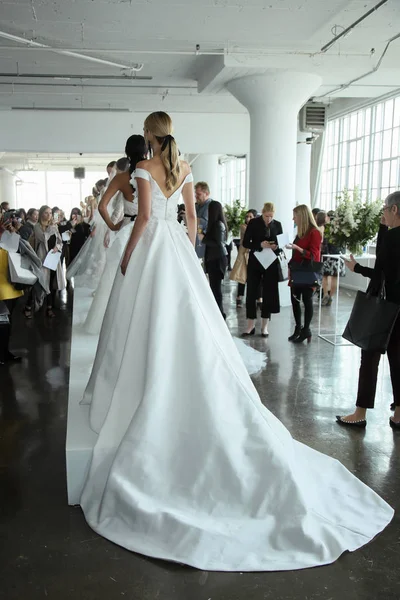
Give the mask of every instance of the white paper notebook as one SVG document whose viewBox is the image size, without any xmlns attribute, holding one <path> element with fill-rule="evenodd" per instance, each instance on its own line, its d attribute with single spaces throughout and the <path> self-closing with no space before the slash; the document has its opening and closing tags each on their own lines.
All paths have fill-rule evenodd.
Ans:
<svg viewBox="0 0 400 600">
<path fill-rule="evenodd" d="M 276 260 L 277 260 L 277 257 L 273 251 L 269 248 L 265 248 L 260 252 L 254 252 L 254 256 L 258 259 L 262 266 L 266 269 Z"/>
<path fill-rule="evenodd" d="M 61 258 L 61 253 L 57 251 L 57 252 L 50 251 L 46 257 L 44 261 L 43 266 L 51 270 L 56 270 Z"/>
</svg>

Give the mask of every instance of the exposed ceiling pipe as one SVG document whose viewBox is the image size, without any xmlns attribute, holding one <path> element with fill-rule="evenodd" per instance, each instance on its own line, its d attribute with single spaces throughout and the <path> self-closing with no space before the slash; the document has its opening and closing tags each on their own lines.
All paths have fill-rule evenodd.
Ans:
<svg viewBox="0 0 400 600">
<path fill-rule="evenodd" d="M 142 76 L 134 74 L 130 76 L 126 74 L 114 75 L 87 74 L 83 75 L 75 74 L 46 74 L 34 73 L 36 74 L 21 73 L 15 72 L 17 73 L 0 73 L 0 78 L 13 77 L 20 79 L 24 78 L 39 79 L 72 80 L 70 79 L 89 80 L 121 80 L 129 82 L 148 80 L 152 80 L 154 78 L 150 76 Z"/>
<path fill-rule="evenodd" d="M 331 41 L 321 48 L 320 52 L 325 53 L 329 49 L 340 39 L 345 36 L 350 32 L 363 21 L 368 17 L 375 12 L 390 0 L 382 0 L 353 23 L 345 29 L 338 35 L 334 37 Z"/>
<path fill-rule="evenodd" d="M 22 37 L 10 34 L 6 32 L 0 31 L 0 38 L 8 39 L 15 42 L 23 44 L 31 49 L 35 48 L 52 52 L 59 54 L 93 62 L 134 72 L 142 71 L 144 64 L 129 65 L 117 63 L 80 53 L 79 51 L 55 48 L 48 45 L 39 43 L 32 40 L 28 40 Z"/>
<path fill-rule="evenodd" d="M 111 90 L 114 89 L 124 89 L 130 91 L 136 89 L 159 89 L 164 91 L 166 89 L 197 90 L 197 85 L 171 85 L 165 86 L 158 84 L 149 85 L 144 84 L 128 85 L 122 85 L 116 84 L 110 85 L 94 83 L 92 85 L 80 83 L 71 83 L 67 81 L 51 83 L 37 82 L 26 82 L 0 81 L 0 86 L 9 85 L 17 87 L 31 87 L 50 87 L 52 88 L 57 87 L 66 88 L 89 89 L 106 88 Z M 226 95 L 229 95 L 228 91 Z M 0 78 L 2 78 L 1 74 Z"/>
<path fill-rule="evenodd" d="M 36 88 L 51 88 L 51 95 L 78 95 L 83 93 L 90 94 L 96 94 L 95 90 L 103 89 L 107 89 L 110 95 L 125 95 L 122 91 L 126 92 L 126 95 L 131 94 L 133 90 L 153 90 L 152 94 L 161 94 L 165 94 L 165 86 L 151 86 L 141 85 L 137 86 L 99 85 L 84 86 L 75 84 L 56 85 L 48 83 L 24 83 L 0 82 L 0 89 L 9 86 L 10 91 L 0 91 L 0 95 L 13 95 L 18 92 L 14 89 L 20 87 L 23 89 L 31 87 Z M 197 86 L 168 86 L 168 90 L 178 89 L 182 91 L 189 90 L 185 96 L 198 95 Z M 49 91 L 47 89 L 40 91 L 34 89 L 28 93 L 35 95 L 48 95 Z M 227 92 L 225 95 L 230 96 Z M 21 91 L 17 93 L 25 93 Z"/>
<path fill-rule="evenodd" d="M 318 95 L 316 98 L 318 99 L 326 97 L 348 88 L 349 87 L 360 80 L 376 72 L 380 67 L 384 57 L 391 43 L 400 37 L 400 32 L 398 34 L 392 37 L 387 43 L 375 67 L 369 71 L 353 79 L 347 83 L 343 84 L 332 90 L 322 95 Z"/>
<path fill-rule="evenodd" d="M 0 166 L 0 171 L 4 171 L 10 174 L 18 180 L 20 181 L 24 181 L 15 173 L 17 172 L 13 171 L 6 167 Z M 2 153 L 0 157 L 1 158 L 3 157 L 5 153 Z"/>
<path fill-rule="evenodd" d="M 146 55 L 163 55 L 202 56 L 253 56 L 260 57 L 283 56 L 304 56 L 308 57 L 317 55 L 321 52 L 301 51 L 290 51 L 274 50 L 268 51 L 262 50 L 231 50 L 225 49 L 195 52 L 190 50 L 174 51 L 176 50 L 157 50 L 107 49 L 71 48 L 69 49 L 57 48 L 57 51 L 65 51 L 70 52 L 85 53 L 82 57 L 92 53 L 99 53 L 133 55 L 141 54 Z M 44 51 L 56 51 L 52 48 L 46 47 L 37 47 L 32 46 L 28 47 L 4 46 L 0 46 L 0 50 L 6 50 L 10 51 L 14 50 L 23 51 L 21 50 Z M 346 52 L 340 56 L 357 57 L 361 57 L 370 56 L 370 52 Z M 337 52 L 331 55 L 336 56 Z"/>
<path fill-rule="evenodd" d="M 132 110 L 125 108 L 86 108 L 80 107 L 82 108 L 65 107 L 67 108 L 59 107 L 44 107 L 28 106 L 22 107 L 12 106 L 11 110 L 36 111 L 43 111 L 66 112 L 98 112 L 111 113 L 109 112 L 130 113 Z"/>
</svg>

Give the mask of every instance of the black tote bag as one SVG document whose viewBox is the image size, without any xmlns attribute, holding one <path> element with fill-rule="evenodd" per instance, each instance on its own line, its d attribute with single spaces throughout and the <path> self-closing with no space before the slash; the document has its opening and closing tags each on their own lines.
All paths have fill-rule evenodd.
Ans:
<svg viewBox="0 0 400 600">
<path fill-rule="evenodd" d="M 369 351 L 378 351 L 383 354 L 386 352 L 392 331 L 400 311 L 400 305 L 386 300 L 384 282 L 378 295 L 358 291 L 356 297 L 350 317 L 342 337 L 364 350 Z"/>
</svg>

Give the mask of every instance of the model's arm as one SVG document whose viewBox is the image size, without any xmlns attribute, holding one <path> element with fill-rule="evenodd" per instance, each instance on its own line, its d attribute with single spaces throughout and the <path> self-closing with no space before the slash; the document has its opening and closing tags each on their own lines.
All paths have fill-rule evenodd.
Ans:
<svg viewBox="0 0 400 600">
<path fill-rule="evenodd" d="M 130 238 L 127 245 L 121 265 L 121 271 L 123 275 L 125 275 L 131 255 L 138 243 L 146 228 L 150 218 L 151 212 L 151 189 L 149 179 L 145 179 L 147 171 L 141 168 L 137 168 L 136 173 L 136 178 L 138 197 L 138 212 Z M 142 172 L 143 176 L 139 173 Z"/>
<path fill-rule="evenodd" d="M 110 230 L 114 231 L 118 231 L 122 222 L 122 221 L 118 224 L 114 224 L 109 214 L 107 209 L 108 205 L 113 197 L 117 192 L 121 190 L 121 184 L 123 183 L 121 180 L 121 175 L 116 175 L 110 184 L 100 201 L 98 209 L 100 214 Z"/>
<path fill-rule="evenodd" d="M 188 181 L 183 187 L 182 192 L 182 196 L 185 204 L 186 224 L 189 239 L 194 247 L 196 242 L 197 224 L 197 219 L 195 207 L 195 199 L 194 192 L 193 181 Z"/>
</svg>

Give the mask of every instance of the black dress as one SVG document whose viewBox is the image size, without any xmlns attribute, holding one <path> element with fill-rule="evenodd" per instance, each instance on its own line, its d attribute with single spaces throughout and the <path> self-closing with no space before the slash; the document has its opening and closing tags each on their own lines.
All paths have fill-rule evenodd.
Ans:
<svg viewBox="0 0 400 600">
<path fill-rule="evenodd" d="M 261 282 L 263 293 L 262 318 L 270 318 L 272 314 L 280 313 L 278 260 L 275 261 L 266 269 L 262 266 L 254 254 L 263 250 L 261 243 L 264 241 L 272 242 L 277 244 L 277 236 L 283 232 L 281 222 L 272 220 L 269 226 L 266 225 L 262 216 L 250 220 L 245 232 L 243 242 L 244 247 L 250 249 L 247 271 L 247 287 L 246 308 L 247 318 L 252 320 L 256 319 L 257 314 L 256 309 L 256 304 L 259 293 L 259 287 Z M 274 253 L 279 255 L 279 247 Z"/>
<path fill-rule="evenodd" d="M 72 223 L 68 222 L 68 226 L 71 225 L 71 227 L 67 229 L 71 231 L 71 238 L 69 248 L 69 263 L 71 263 L 77 255 L 88 238 L 90 233 L 90 227 L 87 223 L 83 222 L 79 223 L 73 229 Z"/>
</svg>

